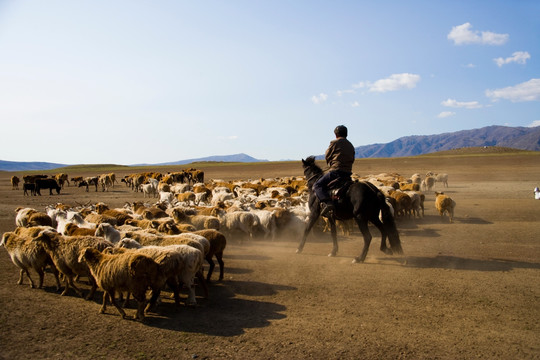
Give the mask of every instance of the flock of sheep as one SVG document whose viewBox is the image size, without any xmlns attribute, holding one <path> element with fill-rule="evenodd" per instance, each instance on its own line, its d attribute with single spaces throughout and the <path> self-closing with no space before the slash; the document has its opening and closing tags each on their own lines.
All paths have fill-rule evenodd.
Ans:
<svg viewBox="0 0 540 360">
<path fill-rule="evenodd" d="M 206 298 L 216 258 L 220 268 L 219 281 L 224 277 L 223 254 L 229 237 L 241 240 L 258 237 L 273 238 L 300 235 L 309 214 L 307 205 L 308 191 L 304 177 L 294 177 L 245 181 L 204 180 L 204 173 L 195 169 L 183 172 L 166 174 L 150 173 L 128 175 L 120 180 L 136 192 L 143 192 L 143 201 L 136 201 L 119 208 L 111 208 L 103 203 L 72 206 L 64 204 L 48 205 L 44 212 L 31 208 L 16 208 L 16 230 L 3 234 L 0 245 L 4 245 L 13 262 L 20 270 L 19 285 L 26 274 L 33 288 L 37 286 L 30 276 L 30 268 L 39 274 L 38 289 L 43 286 L 45 268 L 50 268 L 55 278 L 58 292 L 64 284 L 63 296 L 72 290 L 81 296 L 85 295 L 76 284 L 75 278 L 86 277 L 92 287 L 86 298 L 92 299 L 97 288 L 103 289 L 103 304 L 100 311 L 105 312 L 107 303 L 111 302 L 122 316 L 127 317 L 124 309 L 118 304 L 117 295 L 130 294 L 138 301 L 136 318 L 142 320 L 147 312 L 157 305 L 160 292 L 166 287 L 173 293 L 176 304 L 180 304 L 183 288 L 187 291 L 186 305 L 196 305 L 195 287 L 200 286 Z M 448 187 L 448 175 L 428 173 L 423 177 L 416 173 L 408 179 L 396 174 L 382 174 L 364 177 L 352 176 L 359 181 L 370 181 L 386 195 L 397 219 L 424 216 L 424 191 L 431 191 L 436 181 Z M 71 179 L 79 186 L 101 186 L 103 192 L 118 182 L 114 174 L 104 174 L 96 177 Z M 452 223 L 455 201 L 442 193 L 436 193 L 435 207 L 441 216 L 447 212 Z M 205 277 L 203 272 L 204 259 L 209 264 Z M 146 295 L 150 289 L 150 300 Z"/>
</svg>

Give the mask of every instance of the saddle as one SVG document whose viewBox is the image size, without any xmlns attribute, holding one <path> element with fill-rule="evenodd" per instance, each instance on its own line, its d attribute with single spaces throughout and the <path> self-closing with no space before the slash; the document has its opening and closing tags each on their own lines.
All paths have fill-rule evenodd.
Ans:
<svg viewBox="0 0 540 360">
<path fill-rule="evenodd" d="M 328 183 L 328 186 L 332 200 L 338 202 L 343 200 L 350 186 L 353 182 L 350 177 L 340 177 L 335 179 Z"/>
</svg>

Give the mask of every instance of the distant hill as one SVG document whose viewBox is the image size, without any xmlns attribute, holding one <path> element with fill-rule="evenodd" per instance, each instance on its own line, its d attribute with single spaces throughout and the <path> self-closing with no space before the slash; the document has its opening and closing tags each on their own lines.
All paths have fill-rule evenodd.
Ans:
<svg viewBox="0 0 540 360">
<path fill-rule="evenodd" d="M 374 144 L 356 147 L 356 158 L 385 158 L 414 156 L 457 149 L 472 148 L 495 147 L 534 151 L 540 151 L 540 127 L 531 128 L 527 127 L 488 126 L 484 128 L 432 135 L 416 136 L 406 136 L 385 144 Z M 243 153 L 238 154 L 214 156 L 154 164 L 134 164 L 129 166 L 140 166 L 183 165 L 198 162 L 258 162 L 269 161 L 256 159 Z M 48 170 L 67 166 L 69 165 L 43 162 L 16 162 L 0 160 L 0 171 L 15 171 Z M 318 155 L 317 159 L 323 159 L 325 155 Z"/>
<path fill-rule="evenodd" d="M 49 170 L 67 166 L 69 165 L 55 163 L 43 162 L 20 162 L 8 161 L 0 160 L 0 170 L 7 171 L 21 171 L 44 170 Z"/>
<path fill-rule="evenodd" d="M 150 165 L 183 165 L 196 162 L 263 162 L 269 160 L 262 160 L 256 159 L 244 153 L 229 155 L 221 155 L 192 159 L 181 160 L 172 162 L 161 163 L 155 164 Z M 149 165 L 147 164 L 138 164 L 141 165 Z"/>
<path fill-rule="evenodd" d="M 361 146 L 355 148 L 357 158 L 383 158 L 413 156 L 430 153 L 460 148 L 492 146 L 503 147 L 507 147 L 524 150 L 540 151 L 540 127 L 529 128 L 522 127 L 489 126 L 480 129 L 466 130 L 456 132 L 422 136 L 411 136 L 403 137 L 386 144 L 376 144 Z"/>
</svg>

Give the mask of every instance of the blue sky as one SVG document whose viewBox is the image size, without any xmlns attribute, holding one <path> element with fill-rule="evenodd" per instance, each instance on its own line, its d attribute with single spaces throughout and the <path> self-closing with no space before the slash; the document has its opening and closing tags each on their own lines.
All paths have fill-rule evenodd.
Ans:
<svg viewBox="0 0 540 360">
<path fill-rule="evenodd" d="M 521 126 L 540 126 L 540 1 L 531 1 L 204 1 L 44 1 L 0 1 L 0 121 L 3 136 L 0 145 L 0 159 L 14 161 L 43 161 L 69 164 L 114 163 L 118 164 L 157 163 L 216 155 L 243 153 L 267 160 L 298 159 L 324 152 L 338 123 L 349 127 L 349 138 L 355 146 L 389 142 L 403 136 L 437 134 L 494 125 Z"/>
</svg>

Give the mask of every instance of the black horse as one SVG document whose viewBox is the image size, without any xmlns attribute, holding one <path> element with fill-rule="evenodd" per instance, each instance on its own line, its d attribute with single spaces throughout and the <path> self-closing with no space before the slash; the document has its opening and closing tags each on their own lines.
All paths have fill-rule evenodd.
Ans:
<svg viewBox="0 0 540 360">
<path fill-rule="evenodd" d="M 380 230 L 382 236 L 380 250 L 387 254 L 403 253 L 399 236 L 394 219 L 386 202 L 385 197 L 380 190 L 370 183 L 366 182 L 352 182 L 342 200 L 336 203 L 335 211 L 328 216 L 333 242 L 332 252 L 328 256 L 336 256 L 338 248 L 335 219 L 346 220 L 354 218 L 358 225 L 364 239 L 364 246 L 361 255 L 352 262 L 363 262 L 366 257 L 372 238 L 368 228 L 368 220 Z M 311 156 L 306 159 L 302 159 L 304 172 L 309 190 L 309 205 L 310 213 L 303 236 L 296 253 L 302 251 L 308 235 L 320 215 L 321 209 L 320 203 L 312 188 L 313 184 L 323 175 L 323 170 L 315 164 L 315 158 Z M 390 248 L 385 244 L 388 236 Z M 378 218 L 381 213 L 382 221 Z"/>
</svg>

